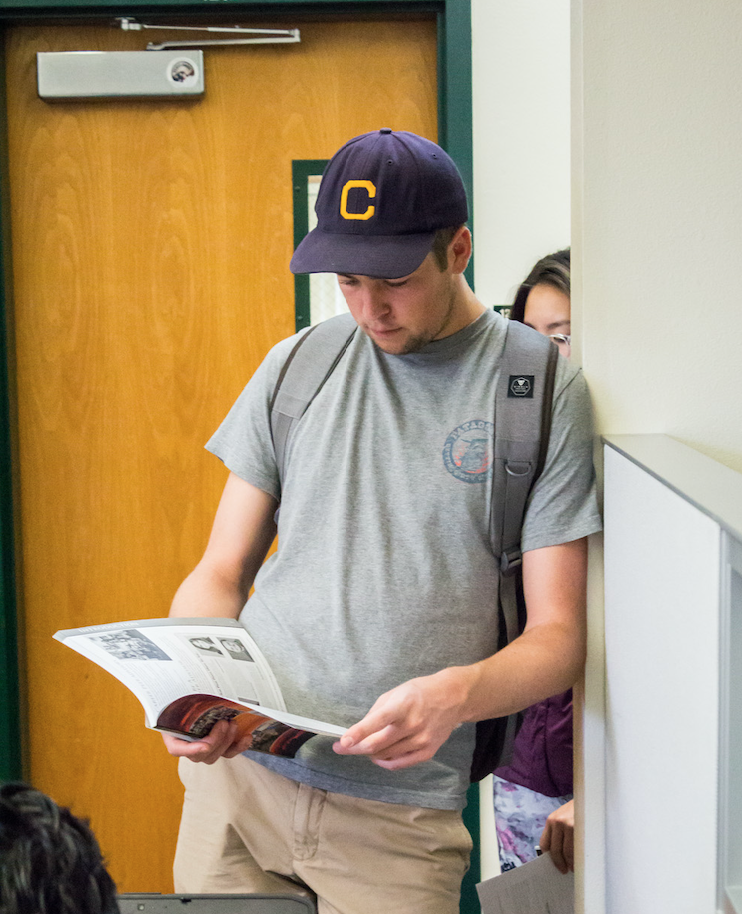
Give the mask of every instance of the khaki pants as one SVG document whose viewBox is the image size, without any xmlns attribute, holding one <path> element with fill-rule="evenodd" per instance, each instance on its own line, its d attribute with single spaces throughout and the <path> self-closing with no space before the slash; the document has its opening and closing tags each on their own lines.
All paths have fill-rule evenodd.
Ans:
<svg viewBox="0 0 742 914">
<path fill-rule="evenodd" d="M 222 759 L 210 766 L 181 759 L 179 770 L 186 792 L 174 868 L 176 892 L 190 893 L 291 893 L 309 896 L 317 900 L 319 914 L 458 914 L 461 882 L 468 865 L 472 842 L 459 812 L 429 809 L 359 799 L 312 788 L 285 778 L 240 755 L 232 760 Z"/>
</svg>

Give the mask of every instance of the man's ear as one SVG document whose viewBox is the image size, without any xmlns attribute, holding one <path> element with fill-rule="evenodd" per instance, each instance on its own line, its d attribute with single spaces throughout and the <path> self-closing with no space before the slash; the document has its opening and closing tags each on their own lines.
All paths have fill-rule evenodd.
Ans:
<svg viewBox="0 0 742 914">
<path fill-rule="evenodd" d="M 449 244 L 448 251 L 448 258 L 449 268 L 453 274 L 462 274 L 467 266 L 471 257 L 472 251 L 472 238 L 470 230 L 466 226 L 462 226 L 456 233 Z"/>
</svg>

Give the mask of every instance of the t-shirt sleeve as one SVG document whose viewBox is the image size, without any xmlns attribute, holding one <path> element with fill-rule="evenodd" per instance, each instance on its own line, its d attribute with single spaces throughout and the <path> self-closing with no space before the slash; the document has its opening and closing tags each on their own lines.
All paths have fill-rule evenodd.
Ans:
<svg viewBox="0 0 742 914">
<path fill-rule="evenodd" d="M 272 440 L 270 421 L 270 405 L 277 380 L 284 364 L 297 339 L 296 335 L 280 342 L 268 354 L 246 386 L 215 433 L 206 444 L 206 449 L 221 459 L 227 468 L 241 478 L 279 500 L 280 496 L 280 483 Z"/>
<path fill-rule="evenodd" d="M 555 381 L 555 393 L 552 412 L 552 425 L 545 467 L 530 496 L 523 525 L 521 548 L 523 552 L 572 541 L 602 529 L 602 525 L 597 502 L 593 461 L 593 428 L 590 396 L 582 373 L 561 358 Z"/>
</svg>

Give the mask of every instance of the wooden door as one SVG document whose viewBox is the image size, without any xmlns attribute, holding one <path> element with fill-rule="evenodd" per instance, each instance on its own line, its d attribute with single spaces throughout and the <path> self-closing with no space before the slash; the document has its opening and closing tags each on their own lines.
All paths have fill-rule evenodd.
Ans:
<svg viewBox="0 0 742 914">
<path fill-rule="evenodd" d="M 92 822 L 121 891 L 172 891 L 170 871 L 182 793 L 174 765 L 156 733 L 144 729 L 142 708 L 121 684 L 51 638 L 57 628 L 166 615 L 172 595 L 202 552 L 227 471 L 202 447 L 270 346 L 293 331 L 291 159 L 327 159 L 348 137 L 386 125 L 436 137 L 436 40 L 434 20 L 304 22 L 301 44 L 206 50 L 206 97 L 196 101 L 124 100 L 46 103 L 36 95 L 35 53 L 50 50 L 142 50 L 143 36 L 105 27 L 17 27 L 6 33 L 15 345 L 20 482 L 21 602 L 28 698 L 29 776 L 32 783 Z"/>
</svg>

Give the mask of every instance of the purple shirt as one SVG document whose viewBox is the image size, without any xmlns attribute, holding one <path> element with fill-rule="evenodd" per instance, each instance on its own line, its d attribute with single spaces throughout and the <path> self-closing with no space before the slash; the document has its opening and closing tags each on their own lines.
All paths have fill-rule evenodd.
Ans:
<svg viewBox="0 0 742 914">
<path fill-rule="evenodd" d="M 522 725 L 515 739 L 511 763 L 496 770 L 495 775 L 550 797 L 561 797 L 573 794 L 572 702 L 572 689 L 549 698 L 525 710 Z"/>
</svg>

